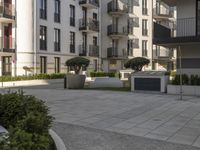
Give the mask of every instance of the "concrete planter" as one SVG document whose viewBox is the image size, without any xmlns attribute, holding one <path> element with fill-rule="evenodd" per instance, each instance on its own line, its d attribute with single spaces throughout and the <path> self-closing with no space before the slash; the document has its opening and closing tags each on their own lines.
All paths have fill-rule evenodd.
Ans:
<svg viewBox="0 0 200 150">
<path fill-rule="evenodd" d="M 85 80 L 86 80 L 86 76 L 84 75 L 67 75 L 66 78 L 66 88 L 69 89 L 80 89 L 84 88 Z"/>
<path fill-rule="evenodd" d="M 184 85 L 182 86 L 183 94 L 184 95 L 199 96 L 200 96 L 200 86 L 192 86 Z M 167 93 L 170 94 L 180 94 L 180 86 L 178 85 L 168 85 L 167 88 Z"/>
</svg>

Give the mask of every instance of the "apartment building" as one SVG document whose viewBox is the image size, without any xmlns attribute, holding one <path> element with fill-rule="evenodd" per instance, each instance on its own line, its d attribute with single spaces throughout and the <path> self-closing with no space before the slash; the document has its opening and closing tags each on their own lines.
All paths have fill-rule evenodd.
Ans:
<svg viewBox="0 0 200 150">
<path fill-rule="evenodd" d="M 153 45 L 153 38 L 154 22 L 161 24 L 169 25 L 169 22 L 173 22 L 173 18 L 176 16 L 173 13 L 174 10 L 160 2 L 160 0 L 112 0 L 108 1 L 106 0 L 102 0 L 101 3 L 102 7 L 101 10 L 102 16 L 101 14 L 102 42 L 102 52 L 103 70 L 108 71 L 115 72 L 124 69 L 124 64 L 128 59 L 136 57 L 145 57 L 149 59 L 151 63 L 145 69 L 165 70 L 169 70 L 173 69 L 173 57 L 172 53 L 169 49 L 162 47 Z"/>
<path fill-rule="evenodd" d="M 156 27 L 154 35 L 154 44 L 162 46 L 169 48 L 177 48 L 178 53 L 177 66 L 178 73 L 193 74 L 200 74 L 200 51 L 199 53 L 200 45 L 200 37 L 199 39 L 200 33 L 200 1 L 198 0 L 161 0 L 168 5 L 174 7 L 174 5 L 177 9 L 176 30 L 176 34 L 171 34 L 172 29 L 174 28 L 168 28 L 165 26 L 156 24 L 155 27 Z"/>
<path fill-rule="evenodd" d="M 1 0 L 0 5 L 0 28 L 1 34 L 0 69 L 0 75 L 19 75 L 28 74 L 51 73 L 67 72 L 67 69 L 65 65 L 66 60 L 76 56 L 83 56 L 89 58 L 91 61 L 90 68 L 94 70 L 98 69 L 101 62 L 99 58 L 99 42 L 100 38 L 99 31 L 99 4 L 98 0 Z"/>
</svg>

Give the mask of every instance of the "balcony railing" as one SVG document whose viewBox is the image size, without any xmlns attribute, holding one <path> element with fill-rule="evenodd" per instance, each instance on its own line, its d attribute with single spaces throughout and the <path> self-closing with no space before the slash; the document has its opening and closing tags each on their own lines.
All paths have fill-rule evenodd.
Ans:
<svg viewBox="0 0 200 150">
<path fill-rule="evenodd" d="M 117 0 L 117 2 L 114 2 L 112 1 L 108 3 L 107 8 L 109 10 L 107 10 L 109 14 L 115 14 L 113 15 L 117 14 L 116 15 L 124 14 L 128 13 L 128 6 L 124 4 L 122 4 L 124 3 L 119 1 L 121 0 Z"/>
<path fill-rule="evenodd" d="M 85 30 L 90 31 L 99 32 L 99 21 L 94 19 L 88 18 L 90 19 L 80 19 L 79 22 L 79 30 Z"/>
<path fill-rule="evenodd" d="M 153 11 L 153 15 L 156 16 L 165 17 L 172 18 L 174 15 L 174 10 L 170 8 L 154 8 Z"/>
<path fill-rule="evenodd" d="M 107 30 L 107 35 L 110 36 L 128 36 L 128 31 L 127 27 L 123 27 L 118 29 L 117 25 L 112 26 L 114 25 L 108 25 Z"/>
<path fill-rule="evenodd" d="M 87 46 L 83 45 L 79 45 L 79 56 L 87 56 Z"/>
<path fill-rule="evenodd" d="M 60 42 L 54 42 L 54 51 L 58 51 L 59 53 L 60 49 Z"/>
<path fill-rule="evenodd" d="M 40 18 L 43 19 L 47 19 L 47 11 L 44 9 L 40 9 Z"/>
<path fill-rule="evenodd" d="M 169 59 L 173 57 L 173 50 L 169 49 L 154 49 L 153 52 L 153 59 L 165 58 Z"/>
<path fill-rule="evenodd" d="M 148 8 L 142 8 L 142 14 L 144 15 L 148 15 Z"/>
<path fill-rule="evenodd" d="M 89 56 L 94 57 L 98 57 L 99 55 L 99 46 L 93 45 L 89 45 Z"/>
<path fill-rule="evenodd" d="M 75 18 L 74 17 L 70 17 L 70 26 L 75 26 Z"/>
<path fill-rule="evenodd" d="M 12 4 L 8 3 L 0 2 L 0 17 L 2 17 L 10 19 L 15 19 L 15 6 Z"/>
<path fill-rule="evenodd" d="M 54 22 L 59 23 L 60 23 L 60 14 L 58 13 L 54 13 Z"/>
<path fill-rule="evenodd" d="M 47 50 L 47 41 L 45 40 L 40 39 L 40 50 Z"/>
<path fill-rule="evenodd" d="M 118 51 L 118 48 L 111 47 L 107 49 L 107 57 L 110 58 L 119 58 L 123 59 L 128 57 L 127 52 L 127 50 L 125 49 L 123 49 L 121 55 Z"/>
<path fill-rule="evenodd" d="M 95 6 L 95 7 L 99 7 L 99 0 L 79 0 L 79 5 L 86 5 L 87 4 Z"/>
<path fill-rule="evenodd" d="M 9 37 L 0 37 L 1 42 L 0 43 L 1 52 L 15 53 L 15 38 Z"/>
<path fill-rule="evenodd" d="M 75 53 L 75 45 L 74 44 L 70 44 L 70 53 Z"/>
</svg>

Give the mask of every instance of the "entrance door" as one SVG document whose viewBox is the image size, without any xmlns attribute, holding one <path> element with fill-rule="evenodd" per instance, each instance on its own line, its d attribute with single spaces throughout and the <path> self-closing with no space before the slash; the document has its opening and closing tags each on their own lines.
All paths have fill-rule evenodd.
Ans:
<svg viewBox="0 0 200 150">
<path fill-rule="evenodd" d="M 10 56 L 3 56 L 2 59 L 2 75 L 5 76 L 11 76 L 12 74 L 12 57 Z"/>
</svg>

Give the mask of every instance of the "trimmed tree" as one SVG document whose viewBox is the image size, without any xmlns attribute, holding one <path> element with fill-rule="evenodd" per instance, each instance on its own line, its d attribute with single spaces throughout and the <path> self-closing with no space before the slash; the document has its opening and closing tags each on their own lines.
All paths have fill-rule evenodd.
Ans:
<svg viewBox="0 0 200 150">
<path fill-rule="evenodd" d="M 83 68 L 87 68 L 89 66 L 90 62 L 91 61 L 87 59 L 82 57 L 75 57 L 66 61 L 66 66 L 70 67 L 71 68 L 75 71 L 75 74 L 79 74 L 81 69 Z"/>
<path fill-rule="evenodd" d="M 132 59 L 131 59 L 127 61 L 124 65 L 125 68 L 130 68 L 136 71 L 142 71 L 142 69 L 144 66 L 149 64 L 150 63 L 149 59 L 147 59 L 143 57 L 137 57 Z"/>
</svg>

